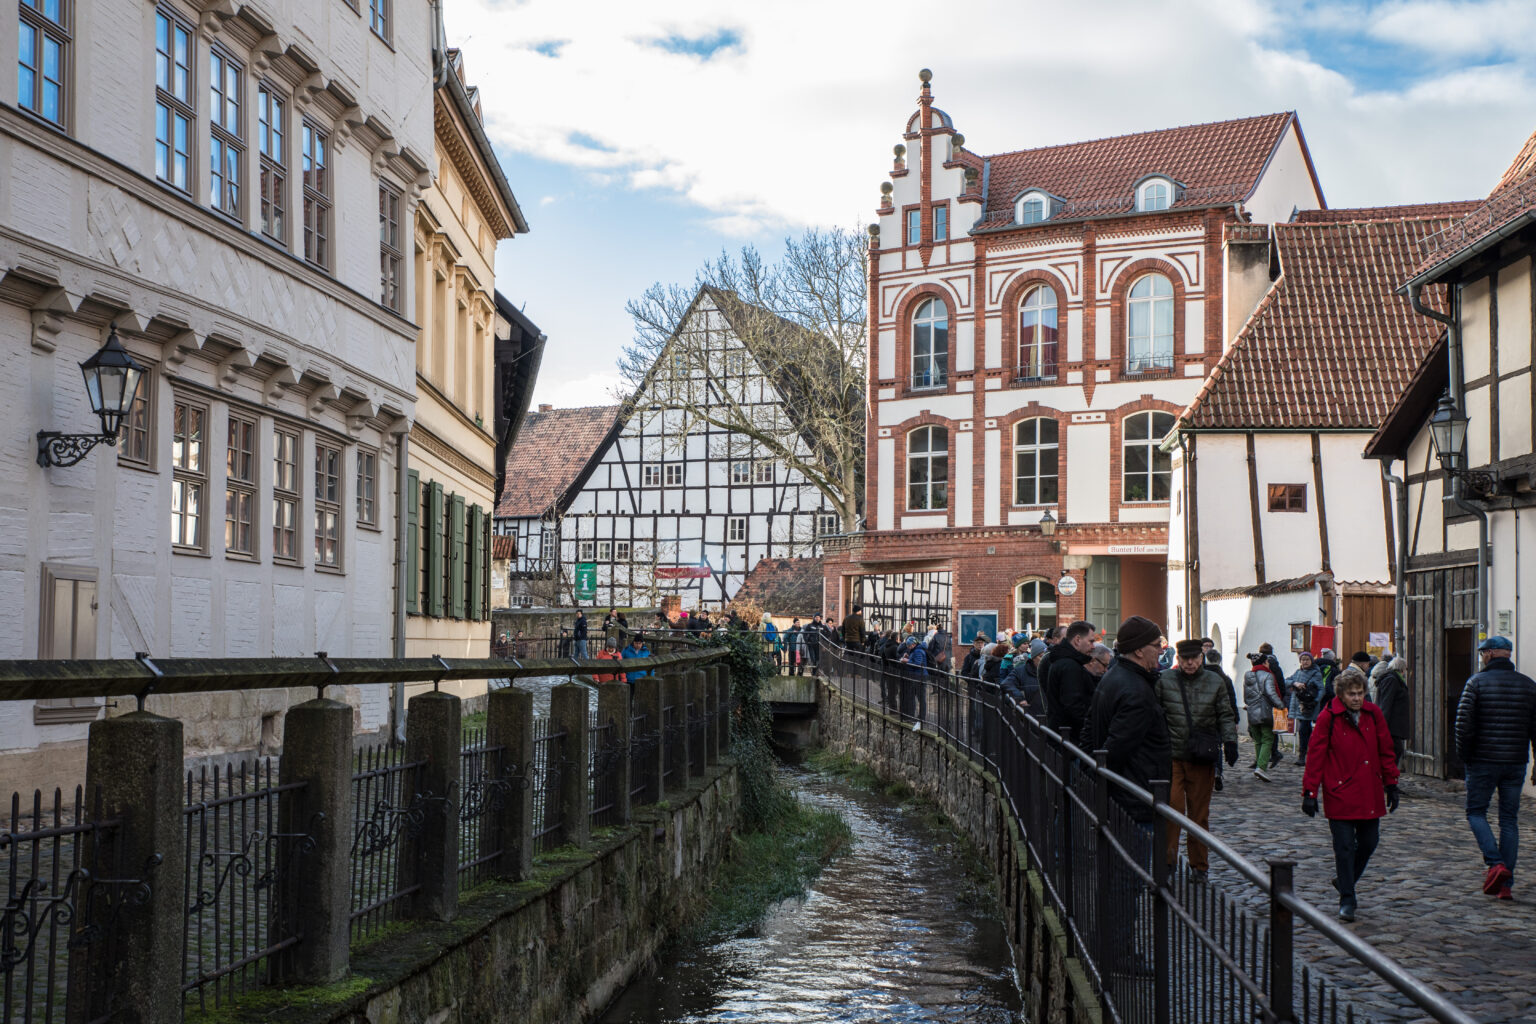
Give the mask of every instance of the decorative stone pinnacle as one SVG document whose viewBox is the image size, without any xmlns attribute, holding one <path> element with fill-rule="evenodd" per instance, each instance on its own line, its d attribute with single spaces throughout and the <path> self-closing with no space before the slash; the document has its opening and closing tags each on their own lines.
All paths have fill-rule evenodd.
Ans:
<svg viewBox="0 0 1536 1024">
<path fill-rule="evenodd" d="M 930 69 L 924 68 L 920 70 L 919 75 L 920 80 L 925 88 L 927 88 L 932 78 L 932 73 Z"/>
</svg>

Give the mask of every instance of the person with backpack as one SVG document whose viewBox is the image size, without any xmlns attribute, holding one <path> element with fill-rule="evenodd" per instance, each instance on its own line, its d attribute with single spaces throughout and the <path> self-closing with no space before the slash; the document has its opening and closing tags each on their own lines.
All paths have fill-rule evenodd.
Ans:
<svg viewBox="0 0 1536 1024">
<path fill-rule="evenodd" d="M 912 731 L 920 731 L 922 722 L 926 714 L 926 648 L 919 637 L 914 634 L 907 637 L 903 645 L 903 652 L 899 660 L 905 668 L 904 687 L 909 688 L 911 699 L 903 702 L 912 709 L 913 722 Z"/>
<path fill-rule="evenodd" d="M 926 652 L 927 664 L 939 672 L 948 673 L 951 667 L 951 636 L 937 617 L 931 621 L 931 631 L 926 640 Z"/>
<path fill-rule="evenodd" d="M 1344 921 L 1356 920 L 1358 883 L 1379 841 L 1380 819 L 1399 808 L 1399 771 L 1386 722 L 1379 708 L 1366 700 L 1367 678 L 1352 665 L 1339 675 L 1334 698 L 1319 712 L 1311 738 L 1303 784 L 1302 812 L 1315 818 L 1321 801 L 1330 829 L 1336 867 L 1333 884 L 1340 896 L 1338 915 Z"/>
<path fill-rule="evenodd" d="M 1308 744 L 1318 710 L 1322 680 L 1321 674 L 1313 662 L 1310 652 L 1302 651 L 1298 654 L 1299 668 L 1287 680 L 1293 715 L 1297 723 L 1298 753 L 1298 766 L 1305 767 Z"/>
<path fill-rule="evenodd" d="M 1210 803 L 1214 787 L 1216 765 L 1223 756 L 1229 766 L 1236 764 L 1238 753 L 1235 714 L 1225 694 L 1226 685 L 1220 677 L 1206 669 L 1199 640 L 1187 639 L 1177 642 L 1175 665 L 1159 673 L 1155 691 L 1167 721 L 1172 760 L 1170 805 L 1202 828 L 1208 828 Z M 1189 869 L 1198 880 L 1208 876 L 1209 864 L 1207 847 L 1192 834 L 1186 840 Z M 1180 827 L 1168 824 L 1168 863 L 1177 864 Z"/>
<path fill-rule="evenodd" d="M 1268 773 L 1275 741 L 1272 710 L 1285 707 L 1267 665 L 1267 657 L 1261 653 L 1253 653 L 1248 656 L 1252 667 L 1244 676 L 1244 698 L 1248 721 L 1248 731 L 1255 747 L 1254 776 L 1266 782 L 1274 781 Z"/>
<path fill-rule="evenodd" d="M 1334 651 L 1330 648 L 1324 648 L 1319 653 L 1314 663 L 1322 676 L 1322 686 L 1320 691 L 1319 704 L 1320 709 L 1327 706 L 1334 697 L 1334 684 L 1341 670 L 1341 666 Z"/>
<path fill-rule="evenodd" d="M 762 626 L 762 632 L 764 644 L 768 648 L 776 670 L 781 669 L 783 656 L 783 646 L 779 631 L 769 616 L 764 616 Z"/>
</svg>

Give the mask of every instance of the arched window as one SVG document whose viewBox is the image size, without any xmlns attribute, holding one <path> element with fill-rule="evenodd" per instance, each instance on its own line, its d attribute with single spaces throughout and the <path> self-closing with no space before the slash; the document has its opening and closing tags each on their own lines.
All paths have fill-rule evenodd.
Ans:
<svg viewBox="0 0 1536 1024">
<path fill-rule="evenodd" d="M 1124 420 L 1122 434 L 1123 502 L 1158 502 L 1170 500 L 1171 456 L 1158 445 L 1174 425 L 1175 417 L 1167 412 L 1148 411 L 1133 414 Z"/>
<path fill-rule="evenodd" d="M 1057 619 L 1056 591 L 1053 585 L 1043 580 L 1026 580 L 1016 587 L 1016 624 L 1019 629 L 1027 631 L 1048 629 L 1056 625 Z"/>
<path fill-rule="evenodd" d="M 1024 379 L 1053 379 L 1056 375 L 1057 329 L 1057 304 L 1054 290 L 1046 286 L 1038 286 L 1029 291 L 1021 303 L 1019 317 L 1019 347 L 1018 358 L 1019 376 Z"/>
<path fill-rule="evenodd" d="M 1015 472 L 1014 505 L 1052 505 L 1058 501 L 1058 423 L 1054 418 L 1041 418 L 1024 419 L 1014 426 L 1014 466 Z"/>
<path fill-rule="evenodd" d="M 1018 218 L 1020 224 L 1032 224 L 1041 222 L 1047 218 L 1048 210 L 1048 202 L 1046 198 L 1038 194 L 1030 194 L 1023 198 L 1020 203 Z"/>
<path fill-rule="evenodd" d="M 1137 205 L 1138 210 L 1145 212 L 1165 210 L 1170 206 L 1173 196 L 1173 190 L 1171 185 L 1166 179 L 1154 178 L 1143 183 L 1138 190 Z"/>
<path fill-rule="evenodd" d="M 920 305 L 913 319 L 912 334 L 912 388 L 943 387 L 947 379 L 948 327 L 947 308 L 944 303 L 936 299 L 928 299 Z"/>
<path fill-rule="evenodd" d="M 925 426 L 908 433 L 907 459 L 908 469 L 908 511 L 947 509 L 947 482 L 948 470 L 947 429 L 940 426 Z"/>
<path fill-rule="evenodd" d="M 1133 283 L 1127 298 L 1127 318 L 1126 371 L 1132 373 L 1155 369 L 1171 369 L 1173 365 L 1174 303 L 1172 285 L 1166 277 L 1156 273 L 1144 275 Z"/>
</svg>

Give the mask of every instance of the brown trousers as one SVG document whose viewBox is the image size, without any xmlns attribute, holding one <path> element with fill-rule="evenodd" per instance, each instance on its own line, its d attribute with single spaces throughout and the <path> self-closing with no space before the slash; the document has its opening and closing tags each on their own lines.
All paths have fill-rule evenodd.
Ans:
<svg viewBox="0 0 1536 1024">
<path fill-rule="evenodd" d="M 1174 760 L 1172 764 L 1172 778 L 1170 792 L 1170 805 L 1203 828 L 1208 828 L 1210 802 L 1213 794 L 1215 773 L 1213 765 Z M 1192 869 L 1203 871 L 1209 870 L 1208 849 L 1191 834 L 1187 842 L 1188 861 Z M 1168 827 L 1168 864 L 1176 864 L 1181 829 L 1170 823 Z"/>
</svg>

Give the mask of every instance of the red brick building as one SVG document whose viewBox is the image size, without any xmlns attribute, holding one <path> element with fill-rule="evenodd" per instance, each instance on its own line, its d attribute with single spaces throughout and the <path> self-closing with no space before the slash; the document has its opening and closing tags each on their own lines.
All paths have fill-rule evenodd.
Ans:
<svg viewBox="0 0 1536 1024">
<path fill-rule="evenodd" d="M 871 233 L 866 529 L 827 545 L 826 603 L 840 614 L 857 602 L 882 625 L 939 616 L 968 639 L 977 627 L 1039 627 L 1085 615 L 1110 631 L 1132 612 L 1165 621 L 1171 458 L 1160 443 L 1263 292 L 1226 286 L 1229 259 L 1229 228 L 1283 220 L 1324 203 L 1297 117 L 1284 113 L 985 156 L 966 148 L 950 117 L 934 106 L 926 71 L 916 111 L 906 125 Z"/>
</svg>

